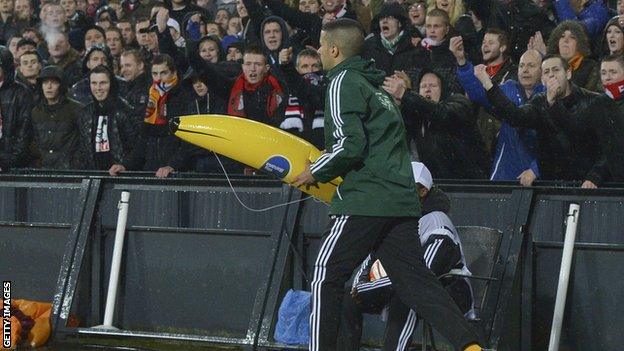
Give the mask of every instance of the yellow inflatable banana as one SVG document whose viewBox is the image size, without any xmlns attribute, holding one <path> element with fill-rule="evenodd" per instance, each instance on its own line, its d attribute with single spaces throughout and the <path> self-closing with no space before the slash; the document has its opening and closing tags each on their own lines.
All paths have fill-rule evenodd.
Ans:
<svg viewBox="0 0 624 351">
<path fill-rule="evenodd" d="M 305 170 L 307 162 L 313 162 L 323 153 L 308 142 L 282 130 L 253 120 L 223 115 L 190 115 L 179 117 L 173 122 L 176 136 L 194 145 L 213 151 L 254 168 L 273 174 L 290 185 L 299 174 Z M 337 178 L 328 183 L 318 183 L 318 187 L 300 187 L 301 190 L 323 201 L 329 203 L 341 179 Z"/>
</svg>

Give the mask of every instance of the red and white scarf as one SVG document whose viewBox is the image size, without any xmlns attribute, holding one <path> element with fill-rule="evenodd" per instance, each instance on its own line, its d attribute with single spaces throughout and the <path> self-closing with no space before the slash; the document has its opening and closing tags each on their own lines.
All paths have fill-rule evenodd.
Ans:
<svg viewBox="0 0 624 351">
<path fill-rule="evenodd" d="M 268 84 L 272 88 L 266 102 L 266 115 L 268 119 L 273 118 L 279 106 L 286 98 L 283 89 L 276 78 L 270 74 L 269 74 L 260 82 L 253 84 L 247 82 L 243 74 L 241 74 L 236 80 L 232 88 L 228 105 L 228 114 L 232 116 L 243 117 L 247 117 L 244 104 L 244 92 L 253 92 L 262 86 Z"/>
<path fill-rule="evenodd" d="M 605 93 L 605 94 L 611 98 L 616 101 L 620 100 L 624 95 L 624 80 L 618 82 L 606 85 L 604 85 Z"/>
</svg>

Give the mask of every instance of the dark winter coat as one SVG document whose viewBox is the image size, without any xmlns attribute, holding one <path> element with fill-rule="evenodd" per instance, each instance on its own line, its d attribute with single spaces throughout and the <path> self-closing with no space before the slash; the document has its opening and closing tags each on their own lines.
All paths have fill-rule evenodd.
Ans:
<svg viewBox="0 0 624 351">
<path fill-rule="evenodd" d="M 84 105 L 90 104 L 93 100 L 90 89 L 89 77 L 87 76 L 76 83 L 72 87 L 69 92 L 69 97 L 78 102 Z M 116 84 L 119 86 L 120 96 L 125 96 L 127 92 L 127 85 L 126 81 L 119 77 L 115 77 L 117 82 Z"/>
<path fill-rule="evenodd" d="M 0 168 L 3 172 L 10 168 L 27 166 L 26 165 L 29 160 L 28 155 L 28 150 L 31 140 L 31 133 L 28 127 L 30 124 L 30 114 L 32 106 L 32 97 L 27 88 L 20 83 L 14 81 L 13 57 L 8 49 L 3 46 L 0 50 L 0 62 L 4 76 L 4 80 L 0 89 L 0 109 L 1 113 L 0 118 Z"/>
<path fill-rule="evenodd" d="M 49 169 L 80 169 L 85 167 L 80 146 L 78 117 L 81 113 L 82 105 L 66 97 L 67 87 L 63 79 L 63 73 L 61 68 L 57 66 L 48 66 L 42 70 L 37 80 L 36 89 L 41 98 L 33 108 L 31 113 L 34 151 L 38 166 Z M 56 79 L 60 84 L 59 90 L 60 98 L 56 104 L 50 105 L 43 95 L 42 84 L 45 79 Z"/>
<path fill-rule="evenodd" d="M 40 96 L 38 89 L 36 84 L 33 84 L 29 81 L 27 79 L 18 69 L 15 75 L 15 81 L 19 83 L 20 83 L 26 87 L 33 98 L 33 104 L 37 102 L 39 100 Z"/>
<path fill-rule="evenodd" d="M 492 104 L 494 115 L 505 119 L 512 127 L 522 127 L 535 129 L 538 134 L 538 158 L 543 180 L 571 180 L 580 181 L 589 180 L 598 185 L 609 179 L 609 162 L 622 163 L 621 148 L 624 144 L 622 140 L 624 134 L 621 130 L 621 117 L 614 102 L 605 96 L 583 89 L 573 85 L 571 94 L 549 106 L 545 93 L 538 94 L 527 104 L 518 107 L 506 98 L 500 88 L 495 86 L 487 92 L 488 101 Z"/>
<path fill-rule="evenodd" d="M 81 113 L 82 106 L 77 102 L 63 97 L 56 105 L 49 105 L 45 100 L 41 101 L 33 108 L 32 115 L 33 139 L 41 161 L 41 167 L 49 169 L 80 169 L 84 167 L 80 145 L 80 135 L 78 119 Z"/>
<path fill-rule="evenodd" d="M 598 92 L 602 92 L 603 90 L 601 83 L 600 74 L 600 69 L 599 64 L 595 61 L 587 57 L 583 59 L 579 68 L 573 71 L 571 81 L 576 85 L 585 89 L 592 91 Z"/>
<path fill-rule="evenodd" d="M 449 49 L 449 41 L 445 39 L 439 46 L 435 46 L 428 49 L 420 45 L 416 50 L 413 66 L 419 68 L 412 73 L 413 79 L 421 76 L 420 68 L 428 68 L 434 71 L 441 76 L 452 93 L 463 93 L 463 91 L 456 75 L 456 69 L 457 63 L 456 59 Z"/>
<path fill-rule="evenodd" d="M 304 132 L 303 137 L 321 150 L 324 149 L 324 106 L 327 83 L 320 72 L 312 72 L 302 76 L 297 72 L 292 63 L 281 66 L 290 94 L 297 97 L 304 110 Z"/>
<path fill-rule="evenodd" d="M 435 102 L 419 95 L 414 91 L 407 91 L 402 100 L 402 110 L 408 132 L 408 139 L 415 141 L 420 161 L 424 163 L 431 172 L 434 178 L 445 179 L 486 179 L 487 161 L 484 156 L 482 140 L 477 129 L 477 115 L 472 104 L 465 96 L 458 94 L 449 94 L 442 78 L 438 75 L 442 83 L 442 94 L 439 102 Z M 421 77 L 431 71 L 424 71 Z"/>
<path fill-rule="evenodd" d="M 289 6 L 280 0 L 264 0 L 263 4 L 269 8 L 273 14 L 282 18 L 292 26 L 304 30 L 309 35 L 310 41 L 312 46 L 317 47 L 319 46 L 320 35 L 322 26 L 322 17 L 315 14 L 302 12 Z M 347 12 L 340 18 L 348 18 L 357 20 L 357 16 L 348 5 L 347 7 Z M 253 4 L 253 1 L 249 0 L 243 0 L 248 10 L 250 4 L 253 7 L 260 7 L 257 5 Z"/>
<path fill-rule="evenodd" d="M 177 170 L 187 170 L 190 168 L 189 159 L 189 145 L 185 143 L 171 133 L 168 125 L 153 125 L 140 121 L 140 133 L 141 137 L 135 150 L 124 165 L 129 169 L 135 170 L 154 171 L 165 166 L 169 166 Z M 166 117 L 167 119 L 175 117 L 197 113 L 197 106 L 198 102 L 194 99 L 195 94 L 192 87 L 182 82 L 169 91 L 169 97 L 165 105 Z"/>
<path fill-rule="evenodd" d="M 519 58 L 526 50 L 529 39 L 539 30 L 544 38 L 548 38 L 555 25 L 548 17 L 546 12 L 530 0 L 512 0 L 508 2 L 497 0 L 480 0 L 471 2 L 470 8 L 483 22 L 483 28 L 499 28 L 505 30 L 509 35 L 510 43 L 513 43 L 511 50 L 512 57 L 515 62 L 519 62 Z"/>
<path fill-rule="evenodd" d="M 49 59 L 49 64 L 61 67 L 63 71 L 64 80 L 68 87 L 71 87 L 83 78 L 82 63 L 79 53 L 74 49 L 70 47 L 70 50 L 64 58 L 57 62 L 53 62 L 52 58 Z"/>
<path fill-rule="evenodd" d="M 108 66 L 111 70 L 113 66 L 113 58 L 109 50 L 106 46 L 98 45 L 93 45 L 86 53 L 83 59 L 82 64 L 83 79 L 74 84 L 71 88 L 69 94 L 70 97 L 84 105 L 86 105 L 93 101 L 90 89 L 89 78 L 89 68 L 86 66 L 91 54 L 96 51 L 101 51 L 106 55 L 107 61 L 107 68 Z M 125 96 L 127 92 L 127 85 L 126 81 L 119 77 L 116 77 L 115 91 L 122 97 Z"/>
<path fill-rule="evenodd" d="M 284 119 L 284 114 L 286 105 L 286 101 L 282 101 L 273 116 L 267 116 L 266 106 L 268 97 L 271 93 L 272 89 L 267 83 L 265 86 L 260 86 L 254 92 L 243 91 L 243 98 L 246 117 L 264 123 L 269 124 L 278 128 Z M 204 62 L 196 52 L 189 57 L 192 69 L 199 74 L 204 82 L 220 82 L 220 84 L 208 84 L 209 89 L 211 94 L 229 103 L 231 92 L 237 78 L 233 79 L 224 74 L 220 69 L 220 64 L 215 64 Z"/>
<path fill-rule="evenodd" d="M 137 124 L 133 115 L 133 111 L 126 101 L 113 95 L 103 104 L 93 101 L 83 107 L 79 118 L 81 147 L 85 160 L 85 165 L 87 169 L 96 169 L 107 170 L 114 164 L 124 164 L 133 150 L 139 138 Z M 108 117 L 108 134 L 110 146 L 110 155 L 112 159 L 110 164 L 102 164 L 97 161 L 95 149 L 95 131 L 97 127 L 98 116 L 105 113 Z"/>
<path fill-rule="evenodd" d="M 376 67 L 390 75 L 394 74 L 395 70 L 402 71 L 400 70 L 409 71 L 414 69 L 416 49 L 411 42 L 411 27 L 405 12 L 401 6 L 397 4 L 390 4 L 382 7 L 381 11 L 373 20 L 371 25 L 373 36 L 369 37 L 365 42 L 362 57 L 368 59 L 374 59 Z M 391 53 L 383 46 L 380 31 L 379 20 L 387 16 L 391 16 L 399 20 L 403 33 L 397 45 L 394 54 Z"/>
<path fill-rule="evenodd" d="M 588 1 L 577 15 L 571 5 L 569 0 L 559 0 L 557 1 L 553 1 L 557 16 L 560 22 L 567 20 L 573 20 L 580 21 L 585 27 L 590 38 L 598 38 L 609 18 L 609 11 L 605 0 L 592 0 Z"/>
<path fill-rule="evenodd" d="M 145 112 L 149 96 L 149 88 L 152 82 L 151 77 L 146 73 L 142 73 L 133 80 L 127 82 L 127 93 L 125 96 L 126 101 L 134 108 L 134 112 L 140 122 L 145 118 Z"/>
</svg>

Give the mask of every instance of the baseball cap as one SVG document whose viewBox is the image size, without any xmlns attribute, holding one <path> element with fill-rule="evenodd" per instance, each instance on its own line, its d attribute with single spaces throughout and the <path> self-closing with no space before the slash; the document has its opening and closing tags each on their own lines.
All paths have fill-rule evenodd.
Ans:
<svg viewBox="0 0 624 351">
<path fill-rule="evenodd" d="M 412 162 L 412 169 L 415 182 L 420 184 L 429 190 L 430 190 L 433 185 L 433 181 L 432 176 L 430 172 L 424 164 L 420 162 Z"/>
</svg>

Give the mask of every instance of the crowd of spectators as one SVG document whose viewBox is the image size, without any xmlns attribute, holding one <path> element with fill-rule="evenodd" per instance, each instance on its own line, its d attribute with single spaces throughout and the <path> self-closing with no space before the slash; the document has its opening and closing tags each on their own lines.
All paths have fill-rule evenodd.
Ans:
<svg viewBox="0 0 624 351">
<path fill-rule="evenodd" d="M 400 105 L 407 131 L 407 141 L 414 159 L 425 163 L 436 178 L 509 180 L 530 186 L 536 179 L 578 181 L 586 188 L 595 188 L 608 181 L 624 181 L 624 0 L 423 0 L 183 0 L 0 0 L 0 65 L 0 172 L 21 168 L 104 170 L 113 175 L 128 171 L 149 171 L 162 178 L 179 171 L 219 172 L 213 155 L 175 138 L 168 125 L 172 117 L 190 114 L 224 114 L 253 119 L 288 131 L 324 149 L 323 127 L 326 80 L 317 51 L 323 24 L 342 17 L 358 20 L 368 35 L 362 56 L 387 75 L 382 87 Z M 250 170 L 228 159 L 228 172 L 244 173 Z"/>
</svg>

